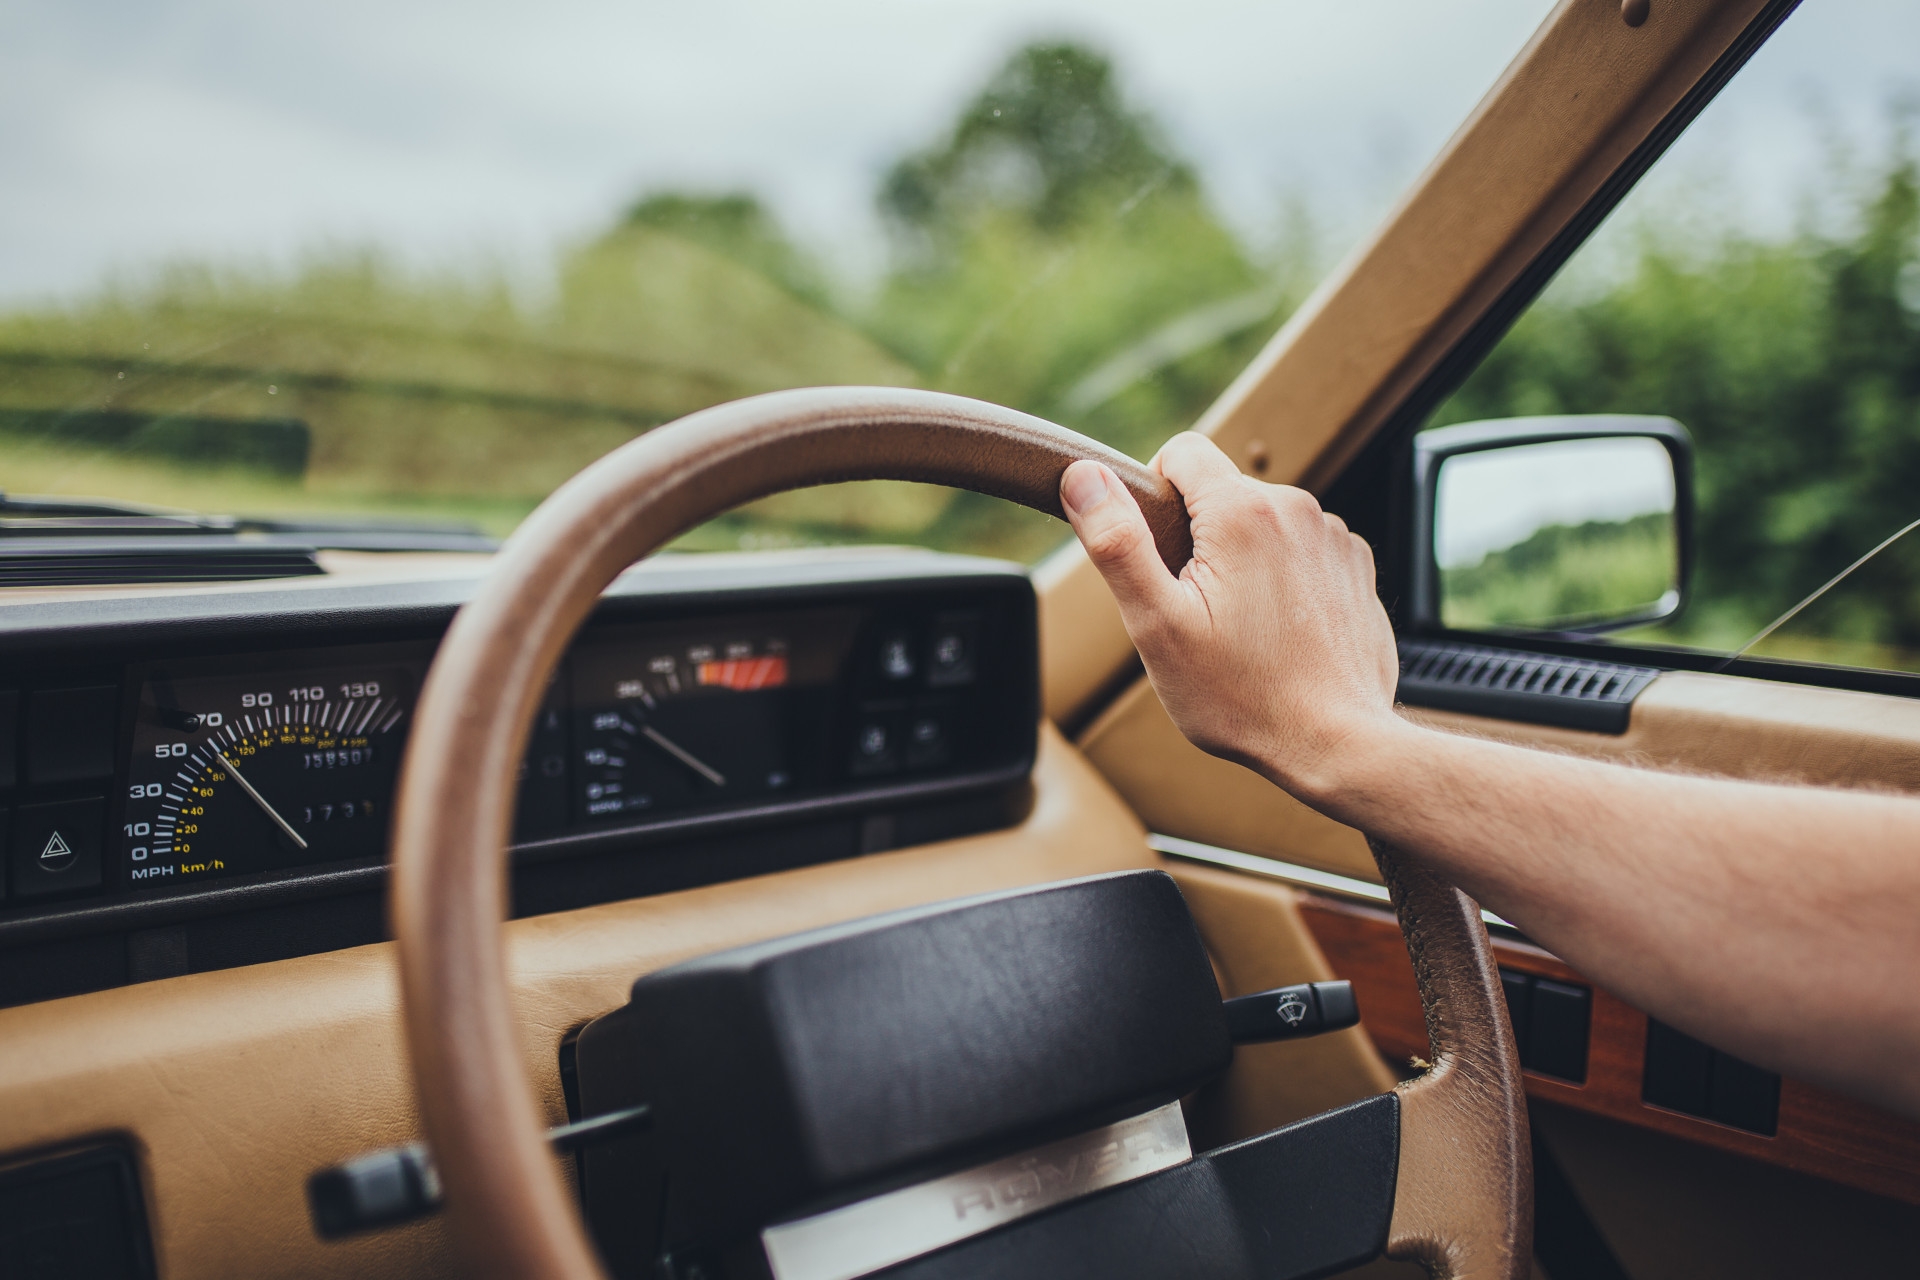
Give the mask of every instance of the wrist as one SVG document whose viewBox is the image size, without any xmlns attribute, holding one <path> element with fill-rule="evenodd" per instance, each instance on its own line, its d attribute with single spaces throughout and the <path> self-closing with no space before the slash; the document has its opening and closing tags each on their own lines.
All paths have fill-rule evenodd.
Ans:
<svg viewBox="0 0 1920 1280">
<path fill-rule="evenodd" d="M 1312 808 L 1351 825 L 1365 826 L 1378 797 L 1405 792 L 1383 784 L 1384 780 L 1403 776 L 1431 732 L 1409 723 L 1389 710 L 1348 722 L 1322 735 L 1324 744 L 1311 752 L 1270 752 L 1264 775 Z"/>
</svg>

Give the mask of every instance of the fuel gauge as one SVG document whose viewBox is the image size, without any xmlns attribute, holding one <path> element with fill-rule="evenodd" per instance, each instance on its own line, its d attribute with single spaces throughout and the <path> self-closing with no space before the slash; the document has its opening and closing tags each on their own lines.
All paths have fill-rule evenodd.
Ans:
<svg viewBox="0 0 1920 1280">
<path fill-rule="evenodd" d="M 576 662 L 576 809 L 586 819 L 632 818 L 791 791 L 819 772 L 823 754 L 805 739 L 823 729 L 831 702 L 829 691 L 852 624 L 836 619 L 823 636 L 753 633 L 691 635 L 644 631 L 582 652 Z"/>
</svg>

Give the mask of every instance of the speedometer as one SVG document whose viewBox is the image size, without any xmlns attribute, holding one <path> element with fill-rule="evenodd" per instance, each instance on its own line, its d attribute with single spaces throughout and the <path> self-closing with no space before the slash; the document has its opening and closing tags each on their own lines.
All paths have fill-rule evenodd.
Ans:
<svg viewBox="0 0 1920 1280">
<path fill-rule="evenodd" d="M 122 835 L 131 887 L 155 887 L 321 862 L 380 857 L 384 852 L 390 800 L 408 729 L 416 679 L 409 665 L 383 664 L 258 675 L 176 679 L 156 672 L 143 685 L 137 716 Z"/>
</svg>

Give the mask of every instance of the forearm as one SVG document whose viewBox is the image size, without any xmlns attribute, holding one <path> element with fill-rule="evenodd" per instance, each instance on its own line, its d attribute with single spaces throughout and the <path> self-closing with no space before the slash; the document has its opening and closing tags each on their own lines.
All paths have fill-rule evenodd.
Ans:
<svg viewBox="0 0 1920 1280">
<path fill-rule="evenodd" d="M 1129 490 L 1097 463 L 1077 462 L 1063 474 L 1062 506 L 1114 594 L 1163 704 L 1188 738 L 1203 749 L 1252 766 L 1311 805 L 1420 857 L 1611 991 L 1679 1027 L 1763 1065 L 1848 1088 L 1920 1117 L 1920 899 L 1920 800 L 1758 785 L 1642 772 L 1424 730 L 1399 719 L 1391 709 L 1399 671 L 1392 627 L 1377 597 L 1371 551 L 1304 491 L 1250 481 L 1208 440 L 1185 434 L 1170 441 L 1155 463 L 1186 499 L 1194 552 L 1177 577 L 1169 575 Z"/>
<path fill-rule="evenodd" d="M 1798 1075 L 1858 1091 L 1915 1115 L 1920 1110 L 1920 945 L 1920 800 L 1646 772 L 1447 734 L 1395 722 L 1352 742 L 1314 778 L 1275 777 L 1318 808 L 1435 865 L 1479 900 L 1622 998 L 1746 1058 Z"/>
</svg>

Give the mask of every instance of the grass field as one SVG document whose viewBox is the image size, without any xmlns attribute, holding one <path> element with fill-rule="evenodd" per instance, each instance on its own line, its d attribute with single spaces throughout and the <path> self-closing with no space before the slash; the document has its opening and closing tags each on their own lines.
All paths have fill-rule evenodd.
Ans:
<svg viewBox="0 0 1920 1280">
<path fill-rule="evenodd" d="M 1487 627 L 1557 629 L 1573 627 L 1585 621 L 1625 616 L 1647 610 L 1677 583 L 1677 555 L 1671 518 L 1662 513 L 1621 521 L 1545 526 L 1515 545 L 1488 553 L 1474 565 L 1442 570 L 1442 620 L 1449 628 L 1472 629 Z"/>
</svg>

